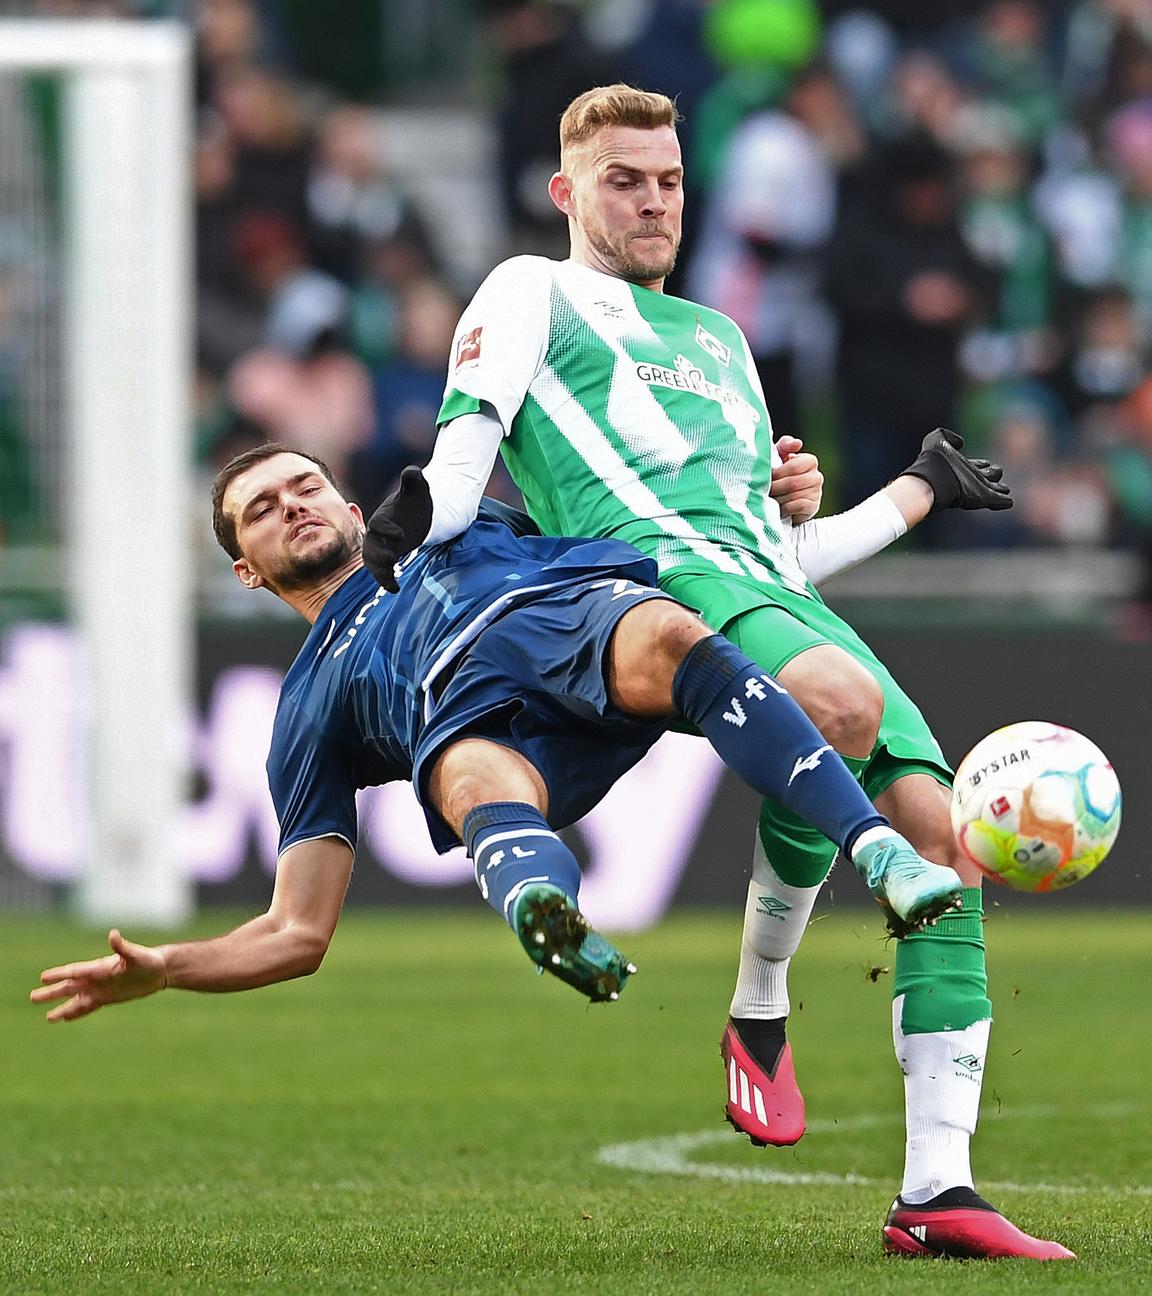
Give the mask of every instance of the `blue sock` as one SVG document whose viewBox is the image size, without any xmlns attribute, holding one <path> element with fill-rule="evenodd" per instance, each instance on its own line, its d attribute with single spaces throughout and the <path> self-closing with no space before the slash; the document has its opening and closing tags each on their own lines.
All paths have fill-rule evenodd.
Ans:
<svg viewBox="0 0 1152 1296">
<path fill-rule="evenodd" d="M 724 637 L 716 635 L 695 644 L 679 667 L 672 688 L 673 700 L 683 716 L 697 726 L 728 766 L 756 791 L 774 799 L 818 829 L 850 855 L 853 843 L 864 830 L 889 824 L 879 815 L 847 767 L 788 692 Z"/>
<path fill-rule="evenodd" d="M 576 859 L 550 827 L 539 810 L 527 803 L 493 802 L 475 808 L 464 818 L 462 836 L 472 862 L 482 897 L 511 924 L 513 904 L 522 887 L 529 882 L 547 882 L 561 889 L 575 902 L 578 896 L 581 875 Z"/>
</svg>

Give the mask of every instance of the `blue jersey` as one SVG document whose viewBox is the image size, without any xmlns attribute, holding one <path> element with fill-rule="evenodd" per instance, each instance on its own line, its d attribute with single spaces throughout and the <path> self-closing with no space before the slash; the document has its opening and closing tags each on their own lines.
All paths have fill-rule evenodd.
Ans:
<svg viewBox="0 0 1152 1296">
<path fill-rule="evenodd" d="M 283 682 L 267 765 L 269 783 L 280 827 L 280 852 L 302 841 L 333 835 L 356 845 L 355 791 L 363 787 L 411 777 L 415 750 L 429 718 L 437 679 L 456 663 L 486 627 L 511 608 L 546 596 L 550 591 L 612 576 L 654 586 L 657 574 L 655 563 L 624 542 L 521 535 L 509 522 L 521 516 L 483 506 L 480 519 L 455 540 L 419 549 L 398 568 L 399 594 L 386 594 L 365 568 L 353 573 L 326 602 Z"/>
</svg>

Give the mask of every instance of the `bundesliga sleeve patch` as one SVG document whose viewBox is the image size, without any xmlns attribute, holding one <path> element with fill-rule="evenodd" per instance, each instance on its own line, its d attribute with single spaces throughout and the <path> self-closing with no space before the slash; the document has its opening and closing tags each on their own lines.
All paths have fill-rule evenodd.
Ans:
<svg viewBox="0 0 1152 1296">
<path fill-rule="evenodd" d="M 481 337 L 484 326 L 478 326 L 462 336 L 458 344 L 455 365 L 457 370 L 468 364 L 476 363 L 480 359 L 481 349 Z"/>
</svg>

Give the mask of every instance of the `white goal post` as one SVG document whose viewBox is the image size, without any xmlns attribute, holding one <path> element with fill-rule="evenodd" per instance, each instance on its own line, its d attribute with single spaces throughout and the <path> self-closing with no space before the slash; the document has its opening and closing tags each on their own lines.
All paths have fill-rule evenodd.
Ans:
<svg viewBox="0 0 1152 1296">
<path fill-rule="evenodd" d="M 180 866 L 175 836 L 184 790 L 193 624 L 189 513 L 191 349 L 191 34 L 183 24 L 169 22 L 0 20 L 0 73 L 60 73 L 64 90 L 61 226 L 64 248 L 63 339 L 67 465 L 64 505 L 70 607 L 80 644 L 76 667 L 83 703 L 83 796 L 89 830 L 75 896 L 79 914 L 91 921 L 178 923 L 192 911 L 192 889 Z"/>
</svg>

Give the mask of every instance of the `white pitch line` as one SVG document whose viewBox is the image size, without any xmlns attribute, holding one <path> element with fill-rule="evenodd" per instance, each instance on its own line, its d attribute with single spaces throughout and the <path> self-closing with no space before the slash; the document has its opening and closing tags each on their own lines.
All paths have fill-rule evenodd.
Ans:
<svg viewBox="0 0 1152 1296">
<path fill-rule="evenodd" d="M 732 1130 L 708 1130 L 603 1146 L 597 1151 L 597 1162 L 625 1171 L 695 1177 L 725 1181 L 785 1185 L 885 1187 L 889 1181 L 859 1175 L 777 1170 L 763 1166 L 750 1167 L 712 1163 L 690 1159 L 699 1150 L 719 1144 L 732 1145 Z M 1152 1196 L 1152 1187 L 1147 1185 L 1020 1183 L 1000 1180 L 983 1184 L 989 1191 L 1043 1193 L 1073 1197 L 1100 1191 L 1127 1195 Z M 875 1113 L 834 1120 L 810 1121 L 808 1134 L 824 1135 L 903 1122 L 901 1116 Z M 1035 1105 L 1000 1113 L 997 1118 L 1047 1118 L 1061 1114 L 1061 1108 Z M 1138 1109 L 1129 1103 L 1088 1109 L 1083 1116 L 1126 1116 Z"/>
</svg>

